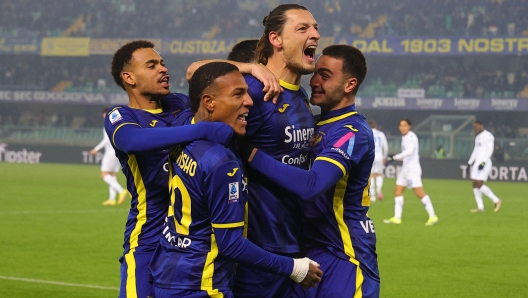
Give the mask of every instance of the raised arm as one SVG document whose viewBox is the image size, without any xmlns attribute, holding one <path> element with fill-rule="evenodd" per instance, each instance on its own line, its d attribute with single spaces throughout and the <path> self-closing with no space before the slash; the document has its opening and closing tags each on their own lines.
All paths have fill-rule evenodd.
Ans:
<svg viewBox="0 0 528 298">
<path fill-rule="evenodd" d="M 241 73 L 250 74 L 256 78 L 263 83 L 264 87 L 262 91 L 266 93 L 264 97 L 264 101 L 267 101 L 271 99 L 273 103 L 276 103 L 278 97 L 283 90 L 279 83 L 279 82 L 275 75 L 265 66 L 261 64 L 249 63 L 245 63 L 228 60 L 214 59 L 209 60 L 202 60 L 194 62 L 188 67 L 186 73 L 186 78 L 188 82 L 196 70 L 201 66 L 208 63 L 215 62 L 227 62 L 232 64 L 239 68 Z"/>
</svg>

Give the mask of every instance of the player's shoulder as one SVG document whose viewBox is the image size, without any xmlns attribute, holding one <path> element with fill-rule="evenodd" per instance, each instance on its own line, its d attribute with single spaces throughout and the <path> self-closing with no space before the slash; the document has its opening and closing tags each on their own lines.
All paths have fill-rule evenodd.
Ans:
<svg viewBox="0 0 528 298">
<path fill-rule="evenodd" d="M 232 151 L 228 148 L 221 144 L 216 143 L 206 140 L 198 140 L 188 145 L 187 150 L 193 158 L 197 161 L 198 165 L 202 170 L 206 172 L 210 172 L 219 167 L 227 163 L 234 163 L 238 164 L 238 160 Z"/>
<path fill-rule="evenodd" d="M 177 126 L 186 125 L 190 124 L 193 117 L 194 117 L 194 113 L 189 109 L 185 109 L 176 116 L 172 123 L 172 126 Z"/>
<path fill-rule="evenodd" d="M 133 109 L 126 105 L 113 105 L 115 106 L 110 107 L 107 113 L 107 118 L 106 116 L 105 120 L 108 121 L 113 125 L 123 120 L 128 116 L 134 113 Z"/>
<path fill-rule="evenodd" d="M 163 111 L 167 111 L 173 113 L 178 113 L 190 107 L 190 100 L 188 96 L 188 95 L 180 93 L 170 93 L 170 94 L 164 97 L 160 102 Z"/>
</svg>

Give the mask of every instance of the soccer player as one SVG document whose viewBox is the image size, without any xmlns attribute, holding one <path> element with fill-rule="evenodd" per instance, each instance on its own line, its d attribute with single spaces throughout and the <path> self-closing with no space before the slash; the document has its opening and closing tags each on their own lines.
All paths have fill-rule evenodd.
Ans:
<svg viewBox="0 0 528 298">
<path fill-rule="evenodd" d="M 255 52 L 259 39 L 250 39 L 248 40 L 244 40 L 236 44 L 228 55 L 227 60 L 246 63 L 254 63 L 256 58 L 255 57 Z"/>
<path fill-rule="evenodd" d="M 101 203 L 106 206 L 111 206 L 116 205 L 116 195 L 119 194 L 119 199 L 118 203 L 121 204 L 126 198 L 129 192 L 121 186 L 117 180 L 116 175 L 119 171 L 121 167 L 118 159 L 115 154 L 115 152 L 106 133 L 103 128 L 103 139 L 91 150 L 89 152 L 90 155 L 94 155 L 100 150 L 104 148 L 104 154 L 101 163 L 101 177 L 105 183 L 107 183 L 109 187 L 109 196 L 107 200 Z M 108 110 L 108 108 L 103 108 L 103 120 Z"/>
<path fill-rule="evenodd" d="M 472 212 L 484 212 L 484 206 L 482 198 L 482 194 L 488 196 L 493 202 L 495 206 L 494 212 L 498 212 L 502 204 L 502 202 L 492 191 L 489 187 L 484 184 L 487 179 L 491 169 L 492 164 L 491 157 L 493 155 L 494 147 L 494 136 L 489 131 L 485 130 L 482 122 L 477 120 L 473 124 L 473 128 L 476 134 L 475 141 L 475 146 L 468 162 L 469 167 L 471 168 L 470 177 L 472 180 L 474 196 L 477 204 L 477 208 L 469 210 Z"/>
<path fill-rule="evenodd" d="M 250 160 L 250 165 L 275 183 L 306 202 L 304 213 L 303 242 L 307 256 L 321 264 L 321 269 L 326 273 L 317 288 L 305 290 L 295 286 L 296 295 L 302 297 L 379 297 L 380 282 L 377 261 L 375 228 L 367 213 L 371 202 L 368 194 L 370 173 L 375 155 L 375 146 L 372 132 L 363 115 L 357 113 L 355 106 L 355 96 L 366 75 L 367 69 L 365 57 L 359 49 L 346 45 L 334 45 L 325 48 L 316 63 L 316 70 L 310 81 L 312 92 L 310 103 L 321 107 L 321 117 L 316 125 L 316 131 L 309 158 L 314 162 L 309 171 L 286 165 L 264 154 L 263 150 L 243 150 L 243 158 Z"/>
<path fill-rule="evenodd" d="M 374 138 L 375 148 L 375 157 L 371 172 L 370 183 L 370 200 L 375 203 L 376 199 L 376 195 L 379 200 L 382 200 L 383 196 L 382 192 L 383 178 L 383 171 L 386 163 L 386 159 L 388 155 L 388 145 L 387 140 L 385 134 L 381 131 L 377 129 L 377 123 L 373 120 L 368 122 L 372 130 Z"/>
<path fill-rule="evenodd" d="M 171 203 L 160 242 L 150 266 L 152 272 L 155 289 L 155 297 L 233 297 L 231 290 L 237 262 L 284 276 L 290 276 L 295 282 L 303 282 L 303 286 L 310 287 L 320 281 L 321 271 L 308 258 L 294 259 L 269 253 L 256 246 L 243 237 L 245 204 L 248 198 L 248 186 L 242 163 L 238 156 L 234 142 L 227 146 L 213 142 L 199 140 L 186 145 L 179 146 L 171 149 L 169 171 L 170 175 Z M 230 125 L 237 135 L 245 135 L 247 123 L 245 119 L 253 102 L 247 92 L 248 88 L 242 75 L 234 65 L 224 62 L 213 62 L 198 68 L 189 83 L 189 94 L 191 102 L 191 111 L 195 113 L 192 123 L 199 123 L 205 121 L 220 121 Z"/>
<path fill-rule="evenodd" d="M 283 89 L 276 101 L 276 105 L 266 102 L 271 97 L 263 93 L 267 86 L 251 75 L 246 75 L 245 79 L 254 104 L 247 118 L 246 137 L 258 148 L 279 161 L 307 170 L 309 165 L 308 158 L 311 138 L 314 130 L 314 122 L 309 105 L 306 92 L 300 85 L 302 75 L 312 73 L 315 69 L 315 53 L 319 37 L 318 26 L 312 14 L 303 6 L 295 4 L 285 4 L 275 7 L 263 20 L 264 32 L 259 41 L 255 54 L 257 62 L 274 73 Z M 251 189 L 248 207 L 248 229 L 247 236 L 249 240 L 267 251 L 290 257 L 298 255 L 301 251 L 298 241 L 301 232 L 303 203 L 275 185 L 271 180 L 254 170 L 248 169 L 249 184 Z M 267 274 L 252 266 L 240 264 L 237 269 L 233 294 L 238 297 L 288 297 L 293 287 L 293 280 L 274 274 Z M 191 64 L 187 72 L 187 79 L 197 67 L 210 61 L 200 61 Z M 230 61 L 242 70 L 246 64 Z"/>
<path fill-rule="evenodd" d="M 182 143 L 200 139 L 207 139 L 220 143 L 228 143 L 233 131 L 230 126 L 218 122 L 212 123 L 204 122 L 189 126 L 171 127 L 174 117 L 172 111 L 182 110 L 187 107 L 185 101 L 176 94 L 170 94 L 169 74 L 162 58 L 154 49 L 153 42 L 137 40 L 120 47 L 113 56 L 111 72 L 116 84 L 126 91 L 130 104 L 111 107 L 105 120 L 105 129 L 120 162 L 127 181 L 127 187 L 132 196 L 131 206 L 126 224 L 123 255 L 120 259 L 121 265 L 121 281 L 119 297 L 142 297 L 153 296 L 152 285 L 149 281 L 150 276 L 148 265 L 158 243 L 170 201 L 168 187 L 168 148 Z M 162 106 L 168 110 L 163 110 Z"/>
<path fill-rule="evenodd" d="M 402 213 L 404 202 L 403 192 L 405 187 L 412 188 L 415 194 L 422 202 L 429 216 L 429 218 L 425 224 L 427 226 L 432 226 L 438 222 L 438 218 L 435 213 L 432 202 L 429 196 L 424 192 L 421 177 L 422 172 L 419 160 L 419 144 L 418 139 L 415 133 L 411 131 L 411 123 L 409 119 L 401 119 L 399 123 L 399 129 L 402 135 L 402 141 L 401 146 L 402 152 L 387 158 L 388 161 L 395 160 L 399 160 L 403 161 L 402 167 L 400 171 L 397 175 L 396 186 L 394 191 L 395 199 L 394 216 L 389 219 L 385 219 L 383 223 L 394 224 L 401 224 Z"/>
</svg>

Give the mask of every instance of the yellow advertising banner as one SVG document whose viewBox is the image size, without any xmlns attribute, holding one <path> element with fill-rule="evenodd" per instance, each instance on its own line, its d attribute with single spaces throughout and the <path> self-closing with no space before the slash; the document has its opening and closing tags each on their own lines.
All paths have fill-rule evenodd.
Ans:
<svg viewBox="0 0 528 298">
<path fill-rule="evenodd" d="M 138 39 L 111 39 L 108 38 L 104 39 L 91 39 L 89 46 L 91 55 L 113 55 L 119 48 L 125 44 L 133 41 Z M 161 39 L 144 39 L 151 41 L 155 46 L 154 48 L 159 51 L 162 47 L 162 43 Z"/>
<path fill-rule="evenodd" d="M 54 37 L 50 38 L 43 38 L 41 45 L 41 56 L 90 56 L 90 38 L 78 37 L 71 38 L 65 37 Z"/>
</svg>

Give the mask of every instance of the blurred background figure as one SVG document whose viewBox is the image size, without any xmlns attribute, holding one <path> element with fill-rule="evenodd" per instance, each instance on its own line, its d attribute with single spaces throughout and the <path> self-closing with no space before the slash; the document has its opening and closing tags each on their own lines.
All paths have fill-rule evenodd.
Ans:
<svg viewBox="0 0 528 298">
<path fill-rule="evenodd" d="M 383 196 L 382 192 L 383 180 L 383 174 L 389 149 L 387 139 L 384 133 L 377 129 L 377 124 L 374 120 L 368 121 L 368 123 L 372 130 L 374 138 L 375 148 L 375 157 L 372 168 L 371 172 L 370 183 L 370 198 L 371 202 L 375 202 L 377 196 L 377 199 L 382 200 Z"/>
<path fill-rule="evenodd" d="M 98 144 L 88 153 L 91 155 L 95 155 L 100 150 L 104 148 L 104 154 L 101 163 L 101 177 L 104 182 L 108 184 L 109 196 L 107 200 L 101 203 L 106 206 L 116 206 L 116 195 L 119 194 L 119 200 L 117 203 L 120 204 L 125 200 L 129 192 L 121 186 L 117 180 L 116 173 L 119 172 L 121 167 L 118 159 L 115 154 L 115 152 L 106 133 L 103 128 L 103 137 L 99 144 Z M 108 111 L 108 107 L 104 107 L 102 114 L 104 119 Z"/>
<path fill-rule="evenodd" d="M 434 151 L 434 156 L 432 156 L 436 159 L 444 159 L 445 157 L 445 151 L 442 145 L 441 144 L 437 146 Z"/>
</svg>

